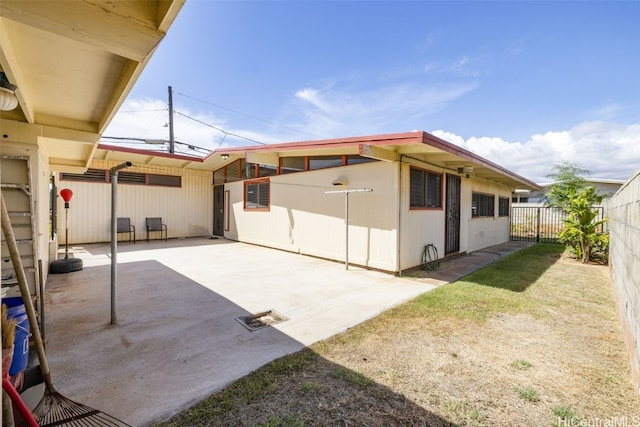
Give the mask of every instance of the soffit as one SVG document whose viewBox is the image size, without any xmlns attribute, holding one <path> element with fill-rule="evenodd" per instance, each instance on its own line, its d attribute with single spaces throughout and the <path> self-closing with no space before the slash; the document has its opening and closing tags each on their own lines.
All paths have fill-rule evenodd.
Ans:
<svg viewBox="0 0 640 427">
<path fill-rule="evenodd" d="M 359 155 L 389 162 L 403 161 L 425 169 L 436 168 L 451 174 L 478 179 L 506 186 L 513 189 L 540 189 L 535 183 L 477 155 L 425 132 L 412 132 L 406 133 L 288 143 L 246 147 L 217 149 L 205 158 L 189 158 L 184 156 L 155 153 L 142 150 L 100 145 L 96 157 L 107 160 L 154 163 L 170 166 L 214 171 L 239 159 L 247 159 L 259 163 L 277 165 L 280 158 L 304 156 L 343 155 Z M 462 168 L 472 168 L 472 172 L 466 173 Z"/>
<path fill-rule="evenodd" d="M 473 168 L 470 177 L 506 186 L 510 188 L 529 189 L 539 189 L 537 184 L 467 150 L 422 131 L 416 131 L 405 133 L 380 135 L 270 145 L 255 147 L 243 147 L 231 149 L 219 149 L 212 153 L 204 162 L 216 169 L 239 158 L 245 158 L 247 152 L 274 152 L 280 157 L 286 157 L 310 155 L 325 155 L 358 154 L 384 161 L 405 161 L 426 168 L 430 166 L 443 169 L 448 173 L 457 174 L 466 177 L 467 173 L 460 172 L 462 168 Z M 222 154 L 229 155 L 228 160 L 222 161 Z"/>
<path fill-rule="evenodd" d="M 43 140 L 53 160 L 52 167 L 60 167 L 67 163 L 88 165 L 97 145 L 99 137 L 114 116 L 182 6 L 185 0 L 135 0 L 107 1 L 101 0 L 61 1 L 1 0 L 0 5 L 0 69 L 5 72 L 10 82 L 18 86 L 16 94 L 20 105 L 14 111 L 0 112 L 0 118 L 58 129 L 69 133 L 50 140 Z M 73 136 L 78 131 L 93 135 L 89 150 L 86 146 L 86 140 L 76 141 Z"/>
</svg>

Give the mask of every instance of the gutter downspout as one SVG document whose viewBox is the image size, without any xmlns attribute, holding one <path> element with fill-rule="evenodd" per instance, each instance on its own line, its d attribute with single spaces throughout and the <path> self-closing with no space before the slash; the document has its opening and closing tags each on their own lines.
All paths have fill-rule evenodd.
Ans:
<svg viewBox="0 0 640 427">
<path fill-rule="evenodd" d="M 111 213 L 111 287 L 111 306 L 110 324 L 114 325 L 117 323 L 116 312 L 117 288 L 117 193 L 118 171 L 132 166 L 131 162 L 127 161 L 110 169 L 110 174 L 112 194 Z"/>
<path fill-rule="evenodd" d="M 396 264 L 398 269 L 398 273 L 400 277 L 402 276 L 401 259 L 401 226 L 402 214 L 401 216 L 402 208 L 402 170 L 403 158 L 405 155 L 401 154 L 399 158 L 398 169 L 399 169 L 398 192 L 398 211 L 397 234 L 396 244 L 397 246 L 397 257 Z"/>
</svg>

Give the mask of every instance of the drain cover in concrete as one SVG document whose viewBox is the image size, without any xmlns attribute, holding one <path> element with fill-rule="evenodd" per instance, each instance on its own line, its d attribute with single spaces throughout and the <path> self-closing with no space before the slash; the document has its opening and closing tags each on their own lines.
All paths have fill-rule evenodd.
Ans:
<svg viewBox="0 0 640 427">
<path fill-rule="evenodd" d="M 289 319 L 287 317 L 274 310 L 270 310 L 247 316 L 238 317 L 234 320 L 236 320 L 247 329 L 250 331 L 254 331 L 262 328 L 268 326 L 283 322 Z"/>
</svg>

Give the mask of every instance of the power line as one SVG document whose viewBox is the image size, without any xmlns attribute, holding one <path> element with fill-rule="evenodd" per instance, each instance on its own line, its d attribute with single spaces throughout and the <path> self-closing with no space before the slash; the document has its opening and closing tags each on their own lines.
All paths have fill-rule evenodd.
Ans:
<svg viewBox="0 0 640 427">
<path fill-rule="evenodd" d="M 167 111 L 167 108 L 162 108 L 164 109 L 160 109 L 140 110 L 130 110 L 122 111 L 124 110 L 119 110 L 118 113 L 139 113 L 154 112 L 158 112 Z"/>
<path fill-rule="evenodd" d="M 245 113 L 217 104 L 197 98 L 178 92 L 174 92 L 177 94 L 190 99 L 221 109 L 240 115 L 262 122 L 268 124 L 279 127 L 311 136 L 315 136 L 313 134 L 297 129 L 286 126 L 278 123 L 272 122 L 250 114 Z"/>
<path fill-rule="evenodd" d="M 159 139 L 151 140 L 142 138 L 132 137 L 103 136 L 102 136 L 100 141 L 109 140 L 120 141 L 132 145 L 160 145 L 164 146 L 169 144 L 169 140 Z M 177 145 L 186 147 L 186 149 L 181 149 L 180 154 L 187 154 L 191 155 L 192 152 L 210 154 L 212 150 L 189 143 L 186 143 L 181 141 L 175 140 L 175 144 Z M 165 152 L 165 150 L 155 149 L 148 148 L 148 151 L 159 152 Z M 153 143 L 148 141 L 155 141 Z"/>
<path fill-rule="evenodd" d="M 234 133 L 228 131 L 200 120 L 178 111 L 173 110 L 174 113 L 223 133 L 223 138 L 217 145 L 216 149 L 220 147 L 228 135 L 231 136 L 258 144 L 263 145 L 267 145 L 266 143 Z M 180 93 L 171 91 L 172 92 L 194 100 L 220 108 L 270 124 L 282 127 L 303 133 L 305 132 L 290 128 L 253 116 L 243 113 L 218 105 Z M 146 134 L 155 121 L 156 122 L 161 113 L 170 110 L 167 108 L 163 108 L 161 109 L 137 110 L 120 111 L 120 113 L 135 113 L 158 112 L 143 134 Z M 128 140 L 135 143 L 145 142 L 145 139 L 141 138 L 128 138 L 124 137 L 120 138 L 116 137 L 105 137 L 109 139 L 117 139 Z M 192 144 L 188 144 L 182 143 L 186 145 L 193 146 Z M 198 149 L 203 149 L 200 147 L 195 147 Z"/>
<path fill-rule="evenodd" d="M 219 131 L 226 135 L 234 136 L 235 137 L 256 143 L 262 145 L 267 145 L 267 144 L 250 138 L 226 131 L 223 129 L 210 124 L 200 120 L 187 115 L 178 111 L 174 110 L 174 113 L 204 125 L 211 128 Z"/>
</svg>

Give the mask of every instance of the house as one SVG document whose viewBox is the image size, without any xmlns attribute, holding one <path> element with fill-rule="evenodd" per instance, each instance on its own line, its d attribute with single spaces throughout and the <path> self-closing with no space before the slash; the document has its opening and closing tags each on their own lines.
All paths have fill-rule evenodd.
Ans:
<svg viewBox="0 0 640 427">
<path fill-rule="evenodd" d="M 480 249 L 509 240 L 510 197 L 514 188 L 539 189 L 536 184 L 468 151 L 422 131 L 403 133 L 219 149 L 203 158 L 156 153 L 144 150 L 99 144 L 87 174 L 60 174 L 59 185 L 71 189 L 77 199 L 83 201 L 83 221 L 75 220 L 69 239 L 72 243 L 108 241 L 110 228 L 108 169 L 125 161 L 133 164 L 118 181 L 119 216 L 130 217 L 137 229 L 144 229 L 144 217 L 161 216 L 167 225 L 170 238 L 210 235 L 353 264 L 394 273 L 421 265 L 424 246 L 433 245 L 441 257 Z M 152 179 L 158 182 L 163 175 L 163 184 L 150 184 Z"/>
<path fill-rule="evenodd" d="M 587 185 L 595 187 L 596 194 L 603 196 L 603 202 L 605 201 L 615 194 L 622 186 L 626 182 L 622 180 L 602 179 L 592 178 L 585 178 Z M 542 204 L 546 203 L 546 190 L 553 184 L 549 183 L 540 183 L 541 190 L 533 191 L 525 189 L 518 189 L 513 192 L 512 199 L 513 203 L 535 203 Z"/>
<path fill-rule="evenodd" d="M 552 183 L 538 184 L 542 189 L 533 191 L 526 189 L 518 189 L 513 192 L 512 197 L 512 239 L 542 242 L 558 242 L 559 234 L 565 227 L 565 221 L 567 217 L 567 213 L 558 208 L 549 206 L 547 201 L 546 192 Z M 594 187 L 597 194 L 603 197 L 602 204 L 593 207 L 596 211 L 598 220 L 602 219 L 607 217 L 607 202 L 623 185 L 625 181 L 589 178 L 585 178 L 587 185 Z M 598 230 L 607 231 L 609 223 L 605 222 Z"/>
<path fill-rule="evenodd" d="M 0 3 L 0 60 L 6 109 L 0 112 L 0 150 L 2 193 L 18 229 L 31 293 L 39 299 L 38 282 L 46 282 L 48 263 L 56 258 L 61 245 L 110 240 L 109 168 L 129 160 L 134 166 L 120 172 L 119 216 L 129 216 L 141 233 L 146 216 L 162 217 L 167 224 L 170 238 L 217 234 L 227 238 L 340 261 L 348 255 L 350 262 L 394 273 L 420 264 L 422 247 L 432 243 L 442 256 L 479 249 L 508 239 L 508 202 L 513 188 L 539 189 L 535 184 L 495 164 L 424 132 L 415 132 L 218 150 L 205 158 L 122 149 L 99 144 L 101 136 L 184 4 L 184 0 L 109 2 L 109 10 L 90 2 L 39 2 L 6 0 Z M 4 249 L 3 284 L 10 295 L 18 292 Z M 66 187 L 75 193 L 68 210 L 64 208 L 57 191 Z M 344 190 L 372 189 L 345 196 Z M 68 214 L 69 228 L 65 230 L 63 213 Z M 344 225 L 348 200 L 348 228 Z M 93 173 L 93 181 L 82 180 Z"/>
<path fill-rule="evenodd" d="M 60 173 L 84 173 L 93 159 L 100 137 L 127 96 L 182 7 L 185 0 L 115 1 L 111 2 L 3 0 L 0 5 L 0 183 L 4 200 L 14 229 L 30 290 L 40 308 L 42 304 L 40 286 L 46 282 L 49 262 L 57 257 L 59 246 L 59 226 L 51 215 L 58 203 L 55 189 Z M 2 295 L 14 296 L 19 295 L 15 272 L 9 258 L 7 247 L 2 242 Z"/>
<path fill-rule="evenodd" d="M 38 282 L 46 282 L 49 261 L 56 259 L 60 245 L 110 240 L 109 169 L 125 160 L 135 165 L 120 174 L 119 216 L 130 217 L 140 234 L 147 216 L 162 217 L 167 224 L 170 237 L 213 235 L 336 260 L 345 260 L 347 243 L 351 262 L 394 273 L 420 264 L 421 252 L 425 244 L 433 244 L 442 256 L 482 248 L 508 239 L 508 200 L 514 188 L 538 189 L 533 183 L 460 148 L 422 132 L 269 145 L 220 150 L 205 158 L 144 153 L 100 145 L 99 139 L 183 5 L 185 0 L 111 2 L 108 10 L 90 2 L 36 2 L 7 0 L 0 3 L 0 70 L 10 89 L 2 90 L 4 96 L 14 96 L 17 104 L 0 113 L 2 181 L 3 195 L 19 229 L 31 293 L 39 298 Z M 3 261 L 3 284 L 16 294 L 15 277 Z M 75 193 L 67 211 L 57 193 L 66 186 Z M 327 193 L 371 187 L 371 193 Z M 350 200 L 348 235 L 345 226 L 345 198 Z M 68 215 L 69 227 L 65 231 L 63 214 Z M 93 181 L 81 180 L 94 172 Z"/>
</svg>

